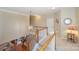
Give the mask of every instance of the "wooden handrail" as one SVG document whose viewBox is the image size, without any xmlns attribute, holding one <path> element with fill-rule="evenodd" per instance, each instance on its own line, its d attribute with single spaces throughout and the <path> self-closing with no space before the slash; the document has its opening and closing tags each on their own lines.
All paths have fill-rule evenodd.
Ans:
<svg viewBox="0 0 79 59">
<path fill-rule="evenodd" d="M 37 29 L 40 31 L 46 29 L 48 30 L 48 27 L 38 26 L 34 26 L 34 28 L 39 28 L 41 29 Z"/>
<path fill-rule="evenodd" d="M 52 39 L 55 35 L 55 32 L 54 34 L 50 36 L 47 40 L 38 50 L 39 51 L 45 51 L 45 50 L 48 46 Z"/>
<path fill-rule="evenodd" d="M 47 28 L 49 27 L 39 26 L 35 26 L 33 27 L 42 28 Z"/>
</svg>

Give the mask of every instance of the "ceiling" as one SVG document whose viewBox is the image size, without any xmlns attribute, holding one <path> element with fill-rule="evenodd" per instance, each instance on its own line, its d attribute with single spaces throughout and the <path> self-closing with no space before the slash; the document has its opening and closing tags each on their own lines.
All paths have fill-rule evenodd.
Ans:
<svg viewBox="0 0 79 59">
<path fill-rule="evenodd" d="M 59 10 L 59 8 L 53 8 L 53 9 L 50 7 L 0 7 L 0 10 L 5 11 L 17 13 L 24 15 L 27 15 L 31 13 L 33 15 L 48 15 L 46 16 L 51 15 L 53 14 Z M 31 11 L 31 12 L 30 13 L 30 11 Z"/>
</svg>

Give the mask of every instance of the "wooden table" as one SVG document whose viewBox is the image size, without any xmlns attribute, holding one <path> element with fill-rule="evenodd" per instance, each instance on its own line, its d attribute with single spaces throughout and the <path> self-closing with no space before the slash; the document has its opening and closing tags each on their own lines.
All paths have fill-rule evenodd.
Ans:
<svg viewBox="0 0 79 59">
<path fill-rule="evenodd" d="M 75 34 L 71 33 L 67 33 L 67 40 L 70 40 L 75 43 L 77 42 L 77 38 Z"/>
</svg>

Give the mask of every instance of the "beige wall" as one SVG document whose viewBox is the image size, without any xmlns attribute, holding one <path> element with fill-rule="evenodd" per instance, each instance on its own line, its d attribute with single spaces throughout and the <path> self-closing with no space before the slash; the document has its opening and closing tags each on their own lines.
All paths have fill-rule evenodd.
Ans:
<svg viewBox="0 0 79 59">
<path fill-rule="evenodd" d="M 55 13 L 54 16 L 54 30 L 57 34 L 56 37 L 60 36 L 59 37 L 62 35 L 61 34 L 61 22 L 60 15 L 60 11 L 59 11 Z"/>
<path fill-rule="evenodd" d="M 61 11 L 60 15 L 61 21 L 61 34 L 64 35 L 64 31 L 66 30 L 68 25 L 65 25 L 64 23 L 64 19 L 67 18 L 71 18 L 72 20 L 72 24 L 76 24 L 76 12 L 75 8 L 71 7 L 67 8 L 69 7 L 64 7 L 66 8 L 62 8 Z"/>
<path fill-rule="evenodd" d="M 76 22 L 78 26 L 79 24 L 79 8 L 76 8 Z"/>
<path fill-rule="evenodd" d="M 79 8 L 76 8 L 76 23 L 78 27 L 78 32 L 79 30 Z"/>
<path fill-rule="evenodd" d="M 18 38 L 25 35 L 27 33 L 28 33 L 29 20 L 29 16 L 26 16 L 14 14 L 0 11 L 0 43 L 1 43 L 12 40 L 16 38 Z"/>
<path fill-rule="evenodd" d="M 0 43 L 2 40 L 2 32 L 3 28 L 2 30 L 3 24 L 2 18 L 0 15 Z M 0 14 L 1 15 L 1 12 Z"/>
<path fill-rule="evenodd" d="M 40 15 L 36 16 L 31 16 L 31 25 L 36 26 L 46 26 L 46 18 L 42 16 L 38 16 Z"/>
</svg>

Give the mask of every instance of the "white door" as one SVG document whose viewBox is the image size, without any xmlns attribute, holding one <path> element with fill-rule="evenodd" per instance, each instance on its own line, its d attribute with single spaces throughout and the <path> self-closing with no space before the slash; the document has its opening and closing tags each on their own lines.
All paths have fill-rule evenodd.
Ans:
<svg viewBox="0 0 79 59">
<path fill-rule="evenodd" d="M 54 25 L 53 20 L 54 22 L 53 18 L 48 18 L 47 21 L 48 32 L 49 34 L 54 32 Z"/>
</svg>

